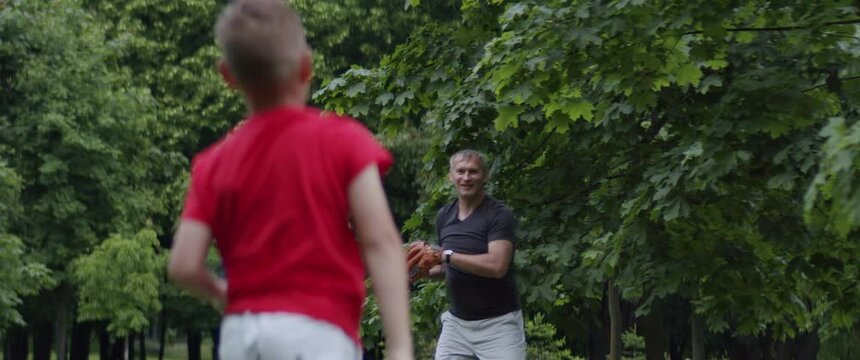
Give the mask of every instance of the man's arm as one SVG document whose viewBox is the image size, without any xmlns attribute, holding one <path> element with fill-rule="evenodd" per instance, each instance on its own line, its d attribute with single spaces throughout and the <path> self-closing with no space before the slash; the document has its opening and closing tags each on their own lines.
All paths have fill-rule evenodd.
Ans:
<svg viewBox="0 0 860 360">
<path fill-rule="evenodd" d="M 454 253 L 450 258 L 450 265 L 460 270 L 476 275 L 489 278 L 500 279 L 506 275 L 509 269 L 513 252 L 513 243 L 509 240 L 495 240 L 488 243 L 488 253 L 484 254 L 470 255 L 458 253 Z"/>
<path fill-rule="evenodd" d="M 390 212 L 376 165 L 369 165 L 356 176 L 349 186 L 349 203 L 361 252 L 371 279 L 383 321 L 383 326 L 386 338 L 386 347 L 389 359 L 412 359 L 413 353 L 410 325 L 406 257 L 403 251 L 401 239 Z"/>
<path fill-rule="evenodd" d="M 437 265 L 429 270 L 429 279 L 434 280 L 443 280 L 445 277 L 445 273 L 444 266 L 442 265 Z"/>
<path fill-rule="evenodd" d="M 206 267 L 206 258 L 212 238 L 210 229 L 204 224 L 196 221 L 182 220 L 176 233 L 170 255 L 168 270 L 168 277 L 179 286 L 197 296 L 210 301 L 215 301 L 221 304 L 225 303 L 227 286 L 226 281 L 213 275 Z"/>
</svg>

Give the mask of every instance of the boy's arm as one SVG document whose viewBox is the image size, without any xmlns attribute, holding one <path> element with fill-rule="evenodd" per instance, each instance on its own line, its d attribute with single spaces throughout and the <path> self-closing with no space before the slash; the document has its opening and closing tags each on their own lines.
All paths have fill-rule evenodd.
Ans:
<svg viewBox="0 0 860 360">
<path fill-rule="evenodd" d="M 212 236 L 211 232 L 205 224 L 191 220 L 182 220 L 174 237 L 173 245 L 170 254 L 168 269 L 168 277 L 180 287 L 201 298 L 221 304 L 225 304 L 227 284 L 224 280 L 213 275 L 206 267 L 206 259 Z"/>
<path fill-rule="evenodd" d="M 402 241 L 391 215 L 376 165 L 369 165 L 356 176 L 349 185 L 349 203 L 360 248 L 371 279 L 383 321 L 388 359 L 412 359 L 413 353 L 409 313 L 406 258 L 402 248 Z"/>
</svg>

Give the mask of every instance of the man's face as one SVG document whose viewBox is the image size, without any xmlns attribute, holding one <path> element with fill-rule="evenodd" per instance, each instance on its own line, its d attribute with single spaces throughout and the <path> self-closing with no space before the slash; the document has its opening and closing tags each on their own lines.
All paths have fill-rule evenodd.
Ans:
<svg viewBox="0 0 860 360">
<path fill-rule="evenodd" d="M 486 181 L 486 173 L 482 170 L 478 158 L 474 157 L 469 158 L 459 157 L 454 159 L 453 165 L 449 174 L 449 179 L 457 190 L 459 197 L 472 197 L 481 195 L 483 192 L 483 188 Z"/>
</svg>

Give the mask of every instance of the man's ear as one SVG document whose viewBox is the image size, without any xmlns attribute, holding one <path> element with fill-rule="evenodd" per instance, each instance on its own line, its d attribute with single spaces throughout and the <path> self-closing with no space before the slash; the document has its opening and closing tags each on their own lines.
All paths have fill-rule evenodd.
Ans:
<svg viewBox="0 0 860 360">
<path fill-rule="evenodd" d="M 237 89 L 239 88 L 238 84 L 235 78 L 226 63 L 223 59 L 219 59 L 218 64 L 218 69 L 221 74 L 224 81 L 230 88 Z"/>
</svg>

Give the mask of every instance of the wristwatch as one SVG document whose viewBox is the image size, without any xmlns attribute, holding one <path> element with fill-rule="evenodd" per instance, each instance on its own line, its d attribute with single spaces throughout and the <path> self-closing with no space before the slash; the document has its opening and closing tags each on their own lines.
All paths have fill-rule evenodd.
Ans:
<svg viewBox="0 0 860 360">
<path fill-rule="evenodd" d="M 449 249 L 443 251 L 443 255 L 445 256 L 445 262 L 446 264 L 450 264 L 450 259 L 454 252 L 452 252 L 454 251 Z"/>
</svg>

